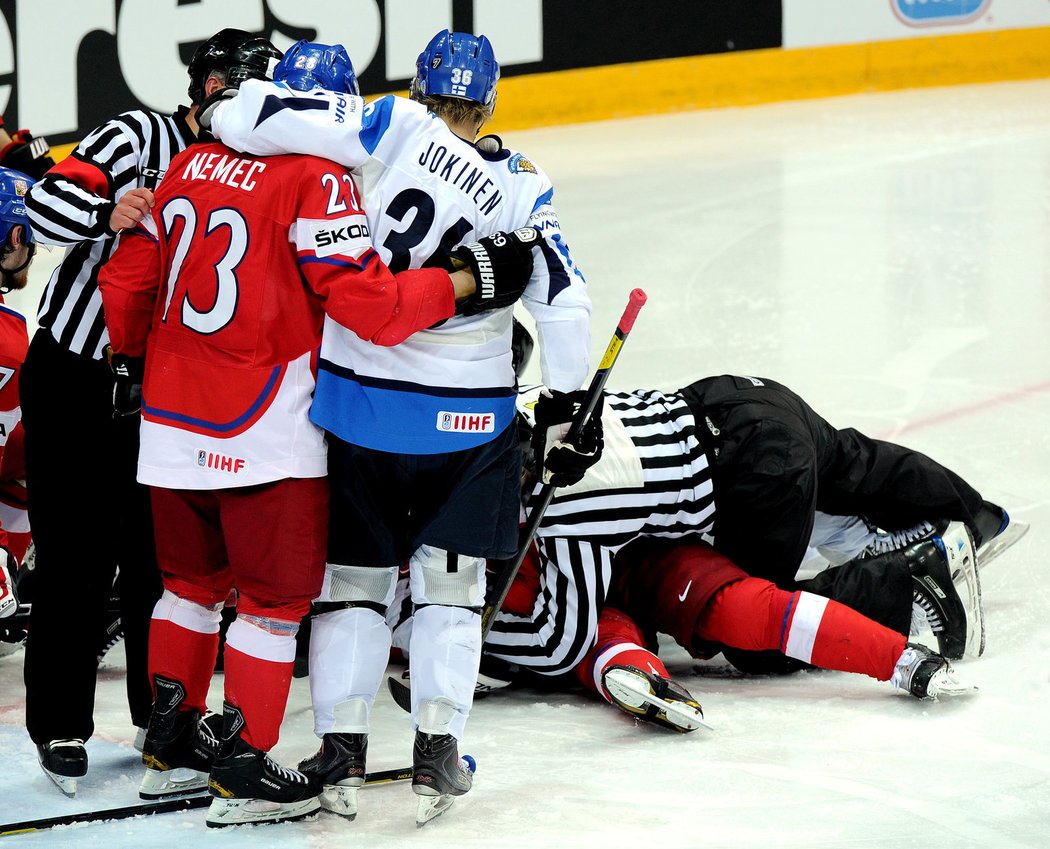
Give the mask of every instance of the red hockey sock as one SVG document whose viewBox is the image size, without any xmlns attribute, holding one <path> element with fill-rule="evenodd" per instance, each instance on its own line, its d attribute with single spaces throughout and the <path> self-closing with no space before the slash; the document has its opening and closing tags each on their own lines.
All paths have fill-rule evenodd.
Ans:
<svg viewBox="0 0 1050 849">
<path fill-rule="evenodd" d="M 298 628 L 292 623 L 279 623 L 288 627 L 277 633 L 258 627 L 239 616 L 228 631 L 224 658 L 225 686 L 225 700 L 241 709 L 245 724 L 241 737 L 256 749 L 267 752 L 276 745 L 287 702 L 295 656 L 295 632 Z"/>
<path fill-rule="evenodd" d="M 178 682 L 187 690 L 183 708 L 196 708 L 202 715 L 206 710 L 206 699 L 215 664 L 219 642 L 220 607 L 205 607 L 181 598 L 166 590 L 155 607 L 151 621 L 148 654 L 148 667 L 151 683 L 156 674 Z"/>
<path fill-rule="evenodd" d="M 704 610 L 697 622 L 696 633 L 697 638 L 747 650 L 774 650 L 818 667 L 866 674 L 879 680 L 889 680 L 906 643 L 904 636 L 835 601 L 807 592 L 789 593 L 764 580 L 749 577 L 721 589 Z"/>
<path fill-rule="evenodd" d="M 612 701 L 601 686 L 602 674 L 608 666 L 621 665 L 632 666 L 667 678 L 671 677 L 657 655 L 644 647 L 644 635 L 638 625 L 626 614 L 613 608 L 606 607 L 600 614 L 596 644 L 576 667 L 577 677 L 586 688 L 600 693 L 607 701 Z"/>
</svg>

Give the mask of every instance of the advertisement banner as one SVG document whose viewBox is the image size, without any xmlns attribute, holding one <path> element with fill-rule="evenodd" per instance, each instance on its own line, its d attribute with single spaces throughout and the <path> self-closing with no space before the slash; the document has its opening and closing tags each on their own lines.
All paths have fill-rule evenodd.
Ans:
<svg viewBox="0 0 1050 849">
<path fill-rule="evenodd" d="M 145 107 L 168 113 L 187 100 L 185 67 L 199 43 L 227 25 L 265 35 L 283 50 L 300 38 L 344 44 L 350 52 L 365 95 L 407 88 L 417 56 L 432 35 L 443 28 L 482 33 L 491 39 L 506 76 L 706 54 L 779 47 L 781 40 L 781 0 L 721 0 L 714 2 L 611 0 L 431 0 L 196 0 L 0 0 L 0 112 L 10 126 L 23 126 L 57 144 L 79 139 L 86 131 L 124 110 Z M 560 93 L 553 87 L 549 96 L 556 99 Z"/>
<path fill-rule="evenodd" d="M 894 40 L 1050 26 L 1050 3 L 1045 0 L 848 0 L 783 0 L 783 42 L 786 49 Z"/>
</svg>

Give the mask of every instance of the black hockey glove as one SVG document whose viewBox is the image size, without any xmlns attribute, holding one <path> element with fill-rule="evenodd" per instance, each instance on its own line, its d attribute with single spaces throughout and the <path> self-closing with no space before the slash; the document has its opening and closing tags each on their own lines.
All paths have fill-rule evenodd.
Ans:
<svg viewBox="0 0 1050 849">
<path fill-rule="evenodd" d="M 113 392 L 113 418 L 120 418 L 140 413 L 142 401 L 142 386 L 144 374 L 144 359 L 110 352 L 108 358 L 115 380 Z"/>
<path fill-rule="evenodd" d="M 16 558 L 4 547 L 0 545 L 0 620 L 13 616 L 18 608 L 18 598 L 16 594 L 16 580 L 18 569 Z"/>
<path fill-rule="evenodd" d="M 524 227 L 511 232 L 497 232 L 482 238 L 476 242 L 459 246 L 451 252 L 452 262 L 471 269 L 477 287 L 475 293 L 457 305 L 457 313 L 464 315 L 474 315 L 485 311 L 513 305 L 520 297 L 529 281 L 533 268 L 533 248 L 539 244 L 540 236 L 539 231 L 532 227 Z"/>
<path fill-rule="evenodd" d="M 196 118 L 199 126 L 210 133 L 212 120 L 219 105 L 237 95 L 238 91 L 236 87 L 227 87 L 217 90 L 203 100 L 198 108 Z"/>
<path fill-rule="evenodd" d="M 22 172 L 35 180 L 41 179 L 46 171 L 56 165 L 50 154 L 50 148 L 46 139 L 42 137 L 34 137 L 25 129 L 18 131 L 11 135 L 12 141 L 0 154 L 0 165 Z"/>
<path fill-rule="evenodd" d="M 599 400 L 590 418 L 572 443 L 563 441 L 575 416 L 582 406 L 586 393 L 583 389 L 568 393 L 543 390 L 540 394 L 534 409 L 536 423 L 532 439 L 533 452 L 542 469 L 542 481 L 558 487 L 570 486 L 581 481 L 586 472 L 600 459 L 604 445 L 602 421 L 603 396 L 599 396 Z"/>
</svg>

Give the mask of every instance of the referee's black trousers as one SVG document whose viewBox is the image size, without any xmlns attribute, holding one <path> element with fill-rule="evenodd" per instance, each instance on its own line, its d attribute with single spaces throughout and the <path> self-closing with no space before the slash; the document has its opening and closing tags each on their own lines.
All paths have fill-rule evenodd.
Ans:
<svg viewBox="0 0 1050 849">
<path fill-rule="evenodd" d="M 790 588 L 811 538 L 815 510 L 834 515 L 857 515 L 886 530 L 904 529 L 925 520 L 958 519 L 971 525 L 982 502 L 980 494 L 958 475 L 923 454 L 889 442 L 873 439 L 855 430 L 834 428 L 793 391 L 769 379 L 722 376 L 699 380 L 679 392 L 694 411 L 698 433 L 713 463 L 713 479 L 716 513 L 713 533 L 715 547 L 748 573 Z"/>
<path fill-rule="evenodd" d="M 38 744 L 61 738 L 88 739 L 94 731 L 93 713 L 98 655 L 116 572 L 127 661 L 127 691 L 132 723 L 145 728 L 152 708 L 147 669 L 148 632 L 152 609 L 162 590 L 155 555 L 148 489 L 135 481 L 139 417 L 112 418 L 113 379 L 106 363 L 75 354 L 58 344 L 44 328 L 34 335 L 21 373 L 20 388 L 25 440 L 29 518 L 37 554 L 34 596 L 25 654 L 26 722 L 30 737 Z"/>
</svg>

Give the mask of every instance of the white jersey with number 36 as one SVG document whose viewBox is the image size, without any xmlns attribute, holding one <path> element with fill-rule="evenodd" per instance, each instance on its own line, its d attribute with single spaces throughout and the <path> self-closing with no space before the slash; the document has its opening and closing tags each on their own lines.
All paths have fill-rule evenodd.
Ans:
<svg viewBox="0 0 1050 849">
<path fill-rule="evenodd" d="M 585 280 L 568 252 L 552 202 L 553 187 L 543 171 L 519 153 L 504 149 L 489 153 L 458 137 L 420 104 L 391 95 L 367 104 L 360 98 L 326 91 L 297 92 L 278 83 L 247 81 L 235 97 L 218 108 L 211 128 L 225 144 L 256 154 L 307 153 L 331 159 L 357 170 L 373 245 L 394 272 L 431 264 L 436 256 L 495 231 L 534 225 L 542 234 L 532 277 L 521 301 L 538 323 L 543 383 L 567 392 L 580 386 L 588 374 L 590 302 Z M 415 334 L 398 347 L 378 349 L 331 321 L 327 320 L 312 416 L 317 423 L 349 442 L 381 450 L 409 453 L 442 453 L 472 447 L 492 439 L 514 420 L 515 392 L 510 353 L 512 307 L 472 316 L 457 316 L 439 326 Z"/>
</svg>

